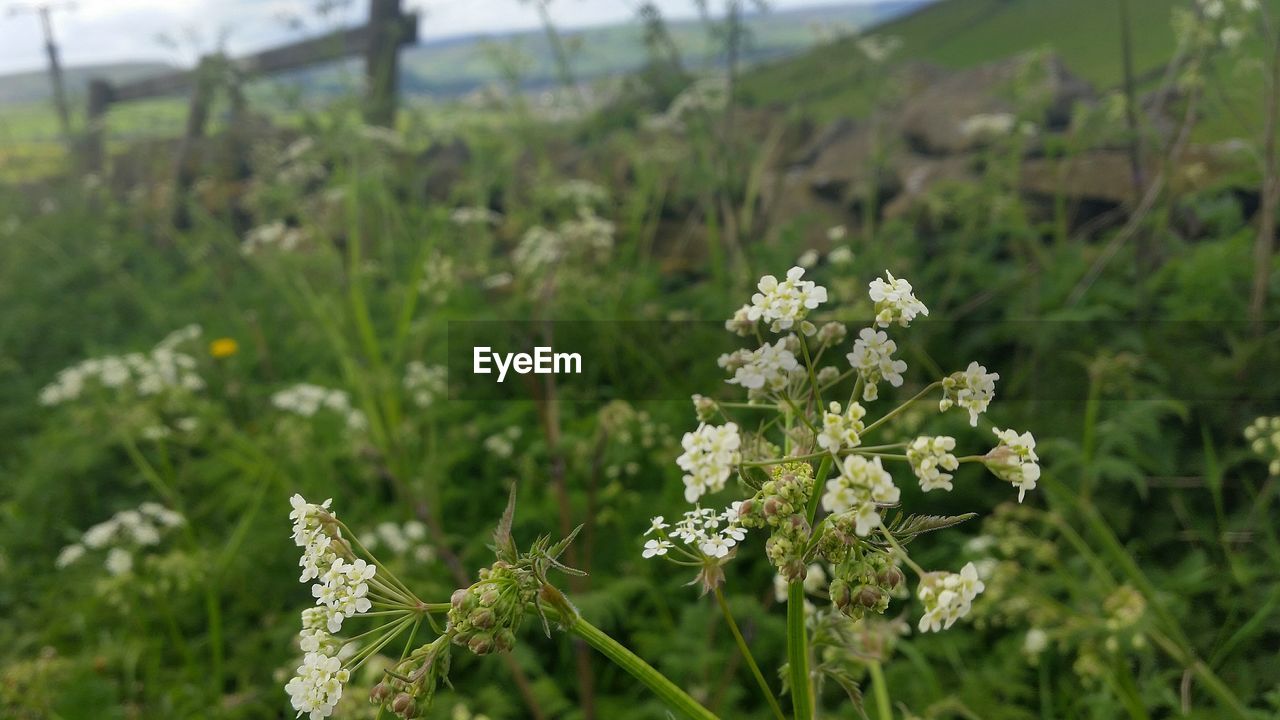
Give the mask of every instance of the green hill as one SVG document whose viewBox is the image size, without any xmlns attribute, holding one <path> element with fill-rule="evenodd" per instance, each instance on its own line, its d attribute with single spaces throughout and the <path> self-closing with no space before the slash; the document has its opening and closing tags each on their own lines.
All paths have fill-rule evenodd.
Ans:
<svg viewBox="0 0 1280 720">
<path fill-rule="evenodd" d="M 1070 69 L 1102 90 L 1119 86 L 1123 78 L 1120 9 L 1119 0 L 944 0 L 877 26 L 875 36 L 900 38 L 902 45 L 895 58 L 900 61 L 922 61 L 953 69 L 969 67 L 1037 49 L 1049 49 L 1060 55 Z M 819 119 L 858 113 L 866 102 L 862 96 L 864 64 L 852 60 L 860 56 L 851 38 L 812 49 L 800 56 L 766 64 L 744 78 L 744 93 L 755 102 L 799 106 Z M 1190 5 L 1189 0 L 1129 0 L 1134 61 L 1139 79 L 1157 73 L 1174 53 L 1176 42 L 1171 22 L 1174 7 Z"/>
</svg>

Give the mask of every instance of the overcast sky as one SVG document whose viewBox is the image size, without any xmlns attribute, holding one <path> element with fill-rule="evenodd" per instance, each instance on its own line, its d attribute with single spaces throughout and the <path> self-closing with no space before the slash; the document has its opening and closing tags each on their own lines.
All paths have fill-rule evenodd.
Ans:
<svg viewBox="0 0 1280 720">
<path fill-rule="evenodd" d="M 220 37 L 226 36 L 225 46 L 233 53 L 243 53 L 344 25 L 357 24 L 366 12 L 367 0 L 328 0 L 326 4 L 347 6 L 325 19 L 318 18 L 316 8 L 327 0 L 78 0 L 69 8 L 70 3 L 48 0 L 63 8 L 52 15 L 64 64 L 73 65 L 132 60 L 157 60 L 188 64 L 202 52 L 218 46 Z M 473 33 L 510 31 L 537 27 L 537 16 L 530 6 L 515 0 L 405 0 L 405 5 L 422 12 L 421 37 L 430 39 Z M 37 17 L 27 13 L 9 14 L 11 7 L 27 7 L 47 0 L 0 0 L 0 74 L 44 67 L 43 39 Z M 551 7 L 556 23 L 568 27 L 623 21 L 633 17 L 639 0 L 555 0 Z M 866 3 L 876 0 L 771 0 L 771 6 L 779 9 L 823 5 Z M 694 0 L 656 0 L 667 17 L 685 17 L 695 14 Z M 724 0 L 711 0 L 712 7 L 722 6 Z M 291 23 L 290 19 L 303 21 L 300 27 Z M 170 44 L 159 39 L 168 35 Z"/>
</svg>

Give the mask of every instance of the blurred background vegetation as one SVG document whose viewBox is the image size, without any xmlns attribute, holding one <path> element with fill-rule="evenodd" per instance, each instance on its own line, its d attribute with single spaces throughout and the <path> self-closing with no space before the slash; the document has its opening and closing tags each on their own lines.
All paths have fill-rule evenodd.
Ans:
<svg viewBox="0 0 1280 720">
<path fill-rule="evenodd" d="M 586 525 L 571 561 L 591 572 L 571 593 L 580 610 L 725 718 L 770 718 L 711 600 L 638 554 L 648 517 L 684 508 L 675 456 L 693 409 L 650 384 L 616 388 L 617 402 L 586 402 L 531 386 L 527 402 L 452 401 L 439 381 L 451 319 L 725 320 L 762 276 L 802 264 L 837 299 L 852 330 L 871 316 L 866 283 L 886 269 L 911 281 L 932 313 L 899 343 L 919 385 L 978 360 L 1002 375 L 992 422 L 1035 432 L 1044 466 L 1041 490 L 1012 505 L 1007 488 L 960 471 L 954 493 L 927 499 L 901 478 L 905 503 L 941 514 L 996 507 L 958 530 L 918 540 L 912 555 L 930 568 L 978 562 L 988 586 L 968 622 L 936 636 L 909 633 L 918 609 L 905 597 L 825 656 L 861 684 L 868 660 L 884 660 L 897 718 L 1280 718 L 1280 550 L 1273 446 L 1244 438 L 1255 417 L 1280 415 L 1275 258 L 1277 47 L 1274 1 L 1250 13 L 1231 0 L 1222 17 L 1195 0 L 940 0 L 782 10 L 729 0 L 695 4 L 677 21 L 644 2 L 626 26 L 562 27 L 424 43 L 401 50 L 400 104 L 392 128 L 368 125 L 360 60 L 258 79 L 221 74 L 206 133 L 182 144 L 191 100 L 185 94 L 111 106 L 105 118 L 106 161 L 90 168 L 80 155 L 88 79 L 125 83 L 174 69 L 150 63 L 66 69 L 75 138 L 62 139 L 42 72 L 0 78 L 0 718 L 271 718 L 292 716 L 282 685 L 297 663 L 297 612 L 309 602 L 286 525 L 288 495 L 330 498 L 350 527 L 367 529 L 422 598 L 444 599 L 493 558 L 488 543 L 512 482 L 521 487 L 518 538 Z M 662 705 L 608 664 L 581 662 L 573 643 L 529 625 L 509 659 L 458 659 L 449 690 L 428 718 L 664 718 Z M 771 682 L 786 653 L 771 569 L 759 553 L 733 566 L 725 592 Z M 157 392 L 91 379 L 55 402 L 47 388 L 80 362 L 139 354 L 154 360 L 157 346 L 201 381 Z M 97 546 L 87 530 L 151 502 L 186 518 L 154 543 L 121 533 Z M 893 429 L 903 439 L 928 431 L 985 443 L 990 429 L 905 413 Z M 839 687 L 822 692 L 823 718 L 877 717 Z M 679 378 L 715 396 L 724 380 L 711 353 Z M 369 674 L 354 679 L 339 717 L 372 717 Z M 599 220 L 589 247 L 538 244 L 584 218 Z M 308 414 L 290 397 L 305 382 L 333 400 Z"/>
</svg>

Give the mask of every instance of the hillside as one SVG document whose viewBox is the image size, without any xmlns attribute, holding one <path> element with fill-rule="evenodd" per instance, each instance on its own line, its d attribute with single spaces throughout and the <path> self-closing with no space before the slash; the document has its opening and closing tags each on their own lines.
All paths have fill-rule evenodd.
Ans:
<svg viewBox="0 0 1280 720">
<path fill-rule="evenodd" d="M 126 62 L 120 63 L 68 67 L 64 69 L 64 81 L 70 94 L 77 95 L 84 93 L 90 79 L 100 77 L 115 82 L 123 82 L 161 73 L 172 68 L 164 64 L 151 62 Z M 46 101 L 50 96 L 48 75 L 44 69 L 0 76 L 0 105 L 9 105 Z"/>
<path fill-rule="evenodd" d="M 896 59 L 930 62 L 947 68 L 969 67 L 1034 49 L 1049 48 L 1059 54 L 1071 70 L 1101 88 L 1115 87 L 1122 79 L 1120 23 L 1117 0 L 944 0 L 881 25 L 876 31 L 877 36 L 898 38 L 903 42 Z M 830 117 L 855 111 L 860 105 L 859 64 L 848 60 L 858 55 L 852 38 L 813 49 L 802 56 L 770 64 L 755 71 L 743 83 L 750 97 L 758 102 L 800 104 L 818 117 Z M 1184 0 L 1129 0 L 1135 66 L 1139 76 L 1160 67 L 1174 53 L 1175 39 L 1170 20 L 1173 7 L 1186 4 Z"/>
</svg>

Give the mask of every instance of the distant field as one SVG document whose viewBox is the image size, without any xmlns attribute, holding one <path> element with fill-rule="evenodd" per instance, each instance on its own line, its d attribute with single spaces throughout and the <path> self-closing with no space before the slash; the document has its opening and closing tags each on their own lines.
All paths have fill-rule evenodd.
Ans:
<svg viewBox="0 0 1280 720">
<path fill-rule="evenodd" d="M 1060 55 L 1069 68 L 1102 90 L 1118 87 L 1123 79 L 1121 35 L 1117 0 L 945 0 L 876 28 L 876 36 L 900 38 L 902 45 L 896 59 L 930 62 L 947 68 L 966 68 L 1038 49 L 1050 49 Z M 863 112 L 867 102 L 859 63 L 849 61 L 859 55 L 851 38 L 815 48 L 799 57 L 767 64 L 746 77 L 743 87 L 753 101 L 799 107 L 816 118 L 826 119 Z M 1176 40 L 1171 23 L 1173 8 L 1187 5 L 1187 0 L 1129 0 L 1135 68 L 1139 76 L 1157 72 L 1175 52 Z M 1213 117 L 1199 128 L 1203 137 L 1223 137 L 1241 133 L 1240 123 L 1230 117 Z M 1257 98 L 1242 87 L 1241 78 L 1222 77 L 1217 85 L 1230 89 L 1241 88 L 1232 100 L 1245 115 L 1257 107 Z M 1269 0 L 1278 9 L 1280 1 Z"/>
</svg>

